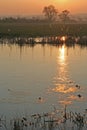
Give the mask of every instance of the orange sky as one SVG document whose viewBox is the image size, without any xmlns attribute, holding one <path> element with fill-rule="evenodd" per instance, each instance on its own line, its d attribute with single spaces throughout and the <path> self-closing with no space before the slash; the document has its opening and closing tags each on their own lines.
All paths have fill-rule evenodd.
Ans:
<svg viewBox="0 0 87 130">
<path fill-rule="evenodd" d="M 53 5 L 57 8 L 59 12 L 65 9 L 67 9 L 72 13 L 87 13 L 87 0 L 0 0 L 0 15 L 28 15 L 37 14 L 41 14 L 44 6 L 50 5 L 51 4 Z"/>
</svg>

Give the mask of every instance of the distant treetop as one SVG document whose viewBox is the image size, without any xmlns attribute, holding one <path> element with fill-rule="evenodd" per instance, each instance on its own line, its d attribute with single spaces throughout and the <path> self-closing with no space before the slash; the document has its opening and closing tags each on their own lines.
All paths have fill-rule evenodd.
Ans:
<svg viewBox="0 0 87 130">
<path fill-rule="evenodd" d="M 50 6 L 45 6 L 43 10 L 43 12 L 46 18 L 50 21 L 52 21 L 56 19 L 58 12 L 56 8 L 52 5 L 48 5 Z"/>
</svg>

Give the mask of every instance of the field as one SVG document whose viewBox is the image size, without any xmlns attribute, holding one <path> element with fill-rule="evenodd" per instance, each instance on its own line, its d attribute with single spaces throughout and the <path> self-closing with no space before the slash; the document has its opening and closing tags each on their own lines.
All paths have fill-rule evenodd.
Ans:
<svg viewBox="0 0 87 130">
<path fill-rule="evenodd" d="M 14 22 L 10 23 L 11 22 L 0 22 L 0 37 L 17 37 L 21 36 L 28 37 L 46 36 L 51 36 L 66 35 L 78 36 L 82 36 L 87 35 L 87 24 L 67 24 L 51 23 L 42 23 L 38 22 L 36 23 L 32 23 L 16 22 L 18 23 Z"/>
</svg>

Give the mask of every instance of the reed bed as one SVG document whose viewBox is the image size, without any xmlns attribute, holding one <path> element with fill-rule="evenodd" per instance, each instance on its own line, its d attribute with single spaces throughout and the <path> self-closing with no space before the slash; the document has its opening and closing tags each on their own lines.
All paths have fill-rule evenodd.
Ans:
<svg viewBox="0 0 87 130">
<path fill-rule="evenodd" d="M 0 120 L 0 129 L 7 130 L 87 130 L 87 110 L 86 110 L 82 113 L 78 113 L 70 111 L 67 111 L 67 110 L 65 107 L 63 111 L 62 110 L 54 109 L 54 111 L 47 113 L 41 113 L 33 114 L 32 116 L 32 114 L 28 116 L 29 115 L 20 117 L 13 118 L 8 121 L 8 125 L 6 119 L 5 117 L 4 119 L 4 115 Z"/>
</svg>

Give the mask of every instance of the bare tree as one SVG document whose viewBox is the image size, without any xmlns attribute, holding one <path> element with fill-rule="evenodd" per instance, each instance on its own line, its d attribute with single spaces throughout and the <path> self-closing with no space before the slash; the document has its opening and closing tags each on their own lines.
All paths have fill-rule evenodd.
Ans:
<svg viewBox="0 0 87 130">
<path fill-rule="evenodd" d="M 71 13 L 67 10 L 66 10 L 62 11 L 62 12 L 59 16 L 62 21 L 65 22 L 69 21 L 70 17 L 69 19 L 69 13 Z"/>
<path fill-rule="evenodd" d="M 46 17 L 49 21 L 52 21 L 56 19 L 58 12 L 56 8 L 52 5 L 48 5 L 50 6 L 45 6 L 43 10 L 43 12 Z"/>
</svg>

